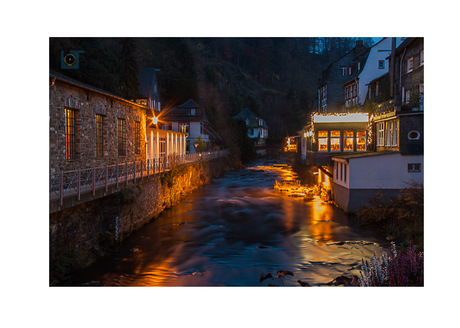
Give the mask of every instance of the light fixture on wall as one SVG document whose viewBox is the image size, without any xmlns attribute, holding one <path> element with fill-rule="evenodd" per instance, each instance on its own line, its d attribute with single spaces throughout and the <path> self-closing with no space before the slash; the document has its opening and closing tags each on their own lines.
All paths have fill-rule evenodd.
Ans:
<svg viewBox="0 0 460 328">
<path fill-rule="evenodd" d="M 152 123 L 156 125 L 158 122 L 158 117 L 155 117 L 155 115 L 152 119 Z"/>
</svg>

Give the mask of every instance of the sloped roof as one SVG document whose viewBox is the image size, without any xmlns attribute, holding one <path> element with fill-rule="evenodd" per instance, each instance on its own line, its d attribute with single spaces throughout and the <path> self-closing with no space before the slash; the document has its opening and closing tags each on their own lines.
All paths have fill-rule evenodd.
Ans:
<svg viewBox="0 0 460 328">
<path fill-rule="evenodd" d="M 249 124 L 245 124 L 247 128 L 260 128 L 260 127 L 268 129 L 268 127 L 265 121 L 265 120 L 262 119 L 262 124 L 259 124 L 259 120 L 258 122 L 259 117 L 255 115 L 252 111 L 246 108 L 232 118 L 237 119 L 239 119 L 244 121 L 249 120 Z"/>
<path fill-rule="evenodd" d="M 197 104 L 193 99 L 190 99 L 188 100 L 184 103 L 181 105 L 177 107 L 179 108 L 198 108 L 201 106 Z"/>
<path fill-rule="evenodd" d="M 236 119 L 240 119 L 242 120 L 251 119 L 249 120 L 258 118 L 257 117 L 252 111 L 246 108 L 245 108 L 232 118 Z"/>
</svg>

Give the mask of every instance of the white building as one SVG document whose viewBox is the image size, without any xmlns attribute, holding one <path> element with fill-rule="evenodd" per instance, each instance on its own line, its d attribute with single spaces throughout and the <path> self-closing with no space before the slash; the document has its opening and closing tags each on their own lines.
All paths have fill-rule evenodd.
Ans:
<svg viewBox="0 0 460 328">
<path fill-rule="evenodd" d="M 348 212 L 356 212 L 379 192 L 389 197 L 395 196 L 399 194 L 401 189 L 407 188 L 413 184 L 423 184 L 423 155 L 403 155 L 399 152 L 375 152 L 363 154 L 354 154 L 332 157 L 333 165 L 332 191 L 334 199 L 338 206 Z"/>
<path fill-rule="evenodd" d="M 345 106 L 346 108 L 357 105 L 363 105 L 368 95 L 368 84 L 373 80 L 389 72 L 389 56 L 391 55 L 392 45 L 392 38 L 383 38 L 382 40 L 370 48 L 368 56 L 363 68 L 357 67 L 357 73 L 353 76 L 344 84 L 345 98 Z M 403 38 L 398 37 L 396 40 L 396 48 L 402 43 Z"/>
<path fill-rule="evenodd" d="M 262 146 L 260 145 L 265 145 L 266 141 L 268 137 L 268 127 L 264 119 L 259 117 L 250 110 L 246 108 L 232 118 L 237 119 L 244 121 L 247 129 L 248 136 L 252 139 L 259 138 L 257 145 Z"/>
</svg>

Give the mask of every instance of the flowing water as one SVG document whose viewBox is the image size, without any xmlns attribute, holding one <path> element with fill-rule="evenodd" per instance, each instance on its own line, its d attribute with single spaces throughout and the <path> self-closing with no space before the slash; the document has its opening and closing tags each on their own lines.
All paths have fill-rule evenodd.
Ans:
<svg viewBox="0 0 460 328">
<path fill-rule="evenodd" d="M 132 235 L 121 245 L 117 253 L 103 259 L 73 277 L 73 283 L 78 284 L 96 281 L 105 286 L 266 286 L 270 283 L 289 286 L 299 286 L 297 280 L 302 280 L 314 286 L 321 286 L 341 275 L 358 275 L 362 257 L 368 259 L 374 252 L 381 253 L 384 241 L 369 231 L 364 230 L 357 224 L 356 219 L 347 215 L 340 209 L 315 197 L 308 199 L 290 197 L 274 189 L 275 181 L 292 181 L 298 178 L 289 166 L 274 165 L 274 161 L 258 160 L 241 170 L 227 173 L 221 178 L 195 192 Z M 276 272 L 283 269 L 291 271 L 295 276 L 287 275 L 282 282 L 276 278 Z M 272 272 L 274 278 L 259 282 L 260 274 Z"/>
</svg>

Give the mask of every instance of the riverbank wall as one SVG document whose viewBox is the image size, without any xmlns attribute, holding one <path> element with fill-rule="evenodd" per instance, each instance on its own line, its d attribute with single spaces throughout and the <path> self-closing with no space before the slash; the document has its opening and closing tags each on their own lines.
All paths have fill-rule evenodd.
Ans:
<svg viewBox="0 0 460 328">
<path fill-rule="evenodd" d="M 189 194 L 201 186 L 210 183 L 212 179 L 221 176 L 224 172 L 236 169 L 239 165 L 239 161 L 231 155 L 207 161 L 199 162 L 174 168 L 150 181 L 140 184 L 128 184 L 121 188 L 117 193 L 60 211 L 50 214 L 49 228 L 50 240 L 50 283 L 65 280 L 71 272 L 89 265 L 112 249 L 126 238 L 133 232 L 159 216 L 164 210 L 173 206 Z"/>
</svg>

